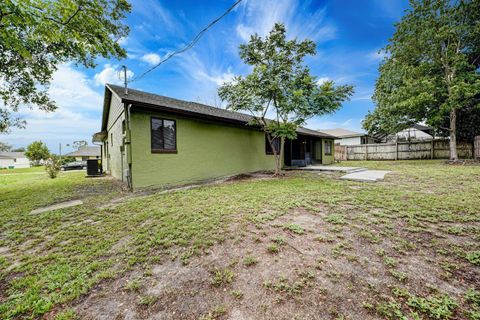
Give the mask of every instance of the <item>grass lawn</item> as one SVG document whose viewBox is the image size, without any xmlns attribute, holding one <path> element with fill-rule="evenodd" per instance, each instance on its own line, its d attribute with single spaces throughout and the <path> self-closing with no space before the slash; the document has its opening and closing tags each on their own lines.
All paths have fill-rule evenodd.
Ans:
<svg viewBox="0 0 480 320">
<path fill-rule="evenodd" d="M 393 170 L 382 183 L 363 183 L 339 180 L 339 174 L 291 173 L 281 179 L 248 179 L 168 193 L 159 193 L 129 197 L 110 179 L 86 179 L 83 172 L 62 173 L 53 181 L 37 170 L 0 172 L 0 319 L 45 317 L 58 319 L 131 317 L 136 318 L 192 319 L 251 318 L 280 319 L 304 318 L 343 319 L 480 319 L 480 166 L 449 166 L 440 161 L 351 162 L 342 165 Z M 82 199 L 85 205 L 31 215 L 32 209 L 71 199 Z"/>
</svg>

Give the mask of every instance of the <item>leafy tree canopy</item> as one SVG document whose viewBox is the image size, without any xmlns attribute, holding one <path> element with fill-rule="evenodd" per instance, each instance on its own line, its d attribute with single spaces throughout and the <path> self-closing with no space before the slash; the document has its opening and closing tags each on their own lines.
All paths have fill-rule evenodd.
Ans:
<svg viewBox="0 0 480 320">
<path fill-rule="evenodd" d="M 50 152 L 47 146 L 41 141 L 35 141 L 28 145 L 26 150 L 25 155 L 30 161 L 37 165 L 38 165 L 41 160 L 45 160 L 49 158 L 50 156 Z"/>
<path fill-rule="evenodd" d="M 88 142 L 84 140 L 80 140 L 78 141 L 74 141 L 73 144 L 73 148 L 78 149 L 81 147 L 89 145 L 88 144 Z"/>
<path fill-rule="evenodd" d="M 376 104 L 374 112 L 367 115 L 362 125 L 371 133 L 393 133 L 418 122 L 424 122 L 433 127 L 440 133 L 447 133 L 450 137 L 450 158 L 456 161 L 456 132 L 480 125 L 474 118 L 468 119 L 467 110 L 474 112 L 480 108 L 480 1 L 461 0 L 457 1 L 443 0 L 410 0 L 411 8 L 396 26 L 396 32 L 384 50 L 387 56 L 380 68 L 380 75 L 377 81 L 373 98 Z M 466 127 L 457 127 L 457 117 L 462 117 Z"/>
<path fill-rule="evenodd" d="M 6 152 L 11 151 L 12 147 L 12 146 L 6 143 L 2 142 L 0 142 L 0 152 Z"/>
<path fill-rule="evenodd" d="M 132 8 L 126 0 L 1 0 L 0 7 L 0 96 L 5 106 L 0 107 L 0 132 L 8 132 L 11 127 L 25 127 L 25 122 L 11 113 L 18 111 L 19 105 L 35 106 L 46 111 L 54 111 L 57 106 L 48 96 L 47 90 L 53 74 L 59 64 L 71 61 L 89 67 L 95 67 L 95 58 L 100 56 L 106 58 L 122 58 L 126 56 L 126 51 L 119 46 L 118 40 L 128 34 L 128 27 L 121 22 Z"/>
<path fill-rule="evenodd" d="M 226 83 L 219 88 L 219 95 L 222 100 L 226 101 L 229 109 L 237 111 L 246 111 L 253 116 L 252 124 L 260 126 L 267 134 L 275 156 L 276 164 L 276 173 L 280 173 L 281 157 L 285 138 L 295 139 L 297 127 L 311 117 L 331 113 L 340 108 L 343 101 L 347 100 L 353 93 L 353 87 L 349 85 L 335 86 L 332 80 L 319 85 L 316 77 L 310 74 L 310 69 L 303 64 L 303 59 L 308 55 L 316 55 L 316 44 L 310 40 L 300 41 L 296 39 L 286 40 L 286 30 L 283 24 L 277 23 L 264 39 L 254 34 L 248 43 L 240 45 L 240 56 L 246 64 L 253 66 L 253 71 L 246 76 L 236 76 L 232 82 Z M 280 139 L 281 150 L 276 150 L 273 143 L 273 139 Z M 266 119 L 269 115 L 274 119 Z"/>
</svg>

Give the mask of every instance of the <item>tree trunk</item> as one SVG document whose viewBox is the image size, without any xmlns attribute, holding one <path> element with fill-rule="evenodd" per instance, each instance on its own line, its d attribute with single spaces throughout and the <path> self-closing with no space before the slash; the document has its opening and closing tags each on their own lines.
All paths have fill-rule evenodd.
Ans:
<svg viewBox="0 0 480 320">
<path fill-rule="evenodd" d="M 450 113 L 450 140 L 449 144 L 450 152 L 450 161 L 457 161 L 458 159 L 457 153 L 456 132 L 456 110 L 452 109 Z"/>
</svg>

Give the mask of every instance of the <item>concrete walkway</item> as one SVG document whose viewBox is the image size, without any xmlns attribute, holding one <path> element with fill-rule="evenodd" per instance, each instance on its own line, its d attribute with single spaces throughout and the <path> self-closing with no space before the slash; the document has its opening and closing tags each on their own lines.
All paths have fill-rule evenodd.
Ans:
<svg viewBox="0 0 480 320">
<path fill-rule="evenodd" d="M 368 182 L 376 182 L 384 179 L 385 174 L 392 172 L 391 171 L 379 170 L 367 170 L 365 171 L 364 171 L 349 173 L 341 177 L 340 179 L 351 180 L 355 181 Z"/>
<path fill-rule="evenodd" d="M 31 211 L 30 214 L 37 214 L 54 210 L 56 210 L 71 207 L 81 205 L 83 204 L 83 201 L 79 200 L 75 200 L 71 201 L 68 201 L 49 206 L 36 209 Z"/>
<path fill-rule="evenodd" d="M 368 170 L 367 168 L 359 167 L 344 167 L 340 166 L 320 165 L 311 165 L 304 167 L 294 167 L 284 168 L 287 170 L 315 171 L 326 172 L 343 172 L 348 174 L 341 177 L 341 179 L 365 182 L 374 182 L 378 181 L 383 180 L 385 175 L 392 171 L 376 170 Z"/>
<path fill-rule="evenodd" d="M 302 167 L 289 167 L 284 169 L 287 170 L 294 170 L 313 171 L 317 171 L 336 172 L 342 172 L 349 173 L 365 171 L 367 170 L 366 168 L 358 167 L 347 167 L 324 165 L 308 165 L 310 166 Z"/>
</svg>

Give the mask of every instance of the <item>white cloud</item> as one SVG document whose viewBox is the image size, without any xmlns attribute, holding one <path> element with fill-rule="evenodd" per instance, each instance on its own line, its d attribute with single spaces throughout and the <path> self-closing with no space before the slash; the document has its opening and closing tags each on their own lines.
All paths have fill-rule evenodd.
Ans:
<svg viewBox="0 0 480 320">
<path fill-rule="evenodd" d="M 4 136 L 2 139 L 16 146 L 25 146 L 35 140 L 41 140 L 45 142 L 53 152 L 58 152 L 58 143 L 62 144 L 71 143 L 75 140 L 84 140 L 91 141 L 92 134 L 100 129 L 101 121 L 101 115 L 103 104 L 103 93 L 97 92 L 93 86 L 91 80 L 82 72 L 73 68 L 71 64 L 65 64 L 59 66 L 58 70 L 54 73 L 48 92 L 51 98 L 58 105 L 58 109 L 54 112 L 44 112 L 35 107 L 31 109 L 23 105 L 18 114 L 27 121 L 27 125 L 26 129 L 13 129 L 11 134 Z"/>
<path fill-rule="evenodd" d="M 202 60 L 199 59 L 196 54 L 192 53 L 188 53 L 177 57 L 179 58 L 178 63 L 184 75 L 204 83 L 207 82 L 205 85 L 209 87 L 216 87 L 221 85 L 225 82 L 231 81 L 233 79 L 234 75 L 229 66 L 226 71 L 220 69 L 214 66 L 212 67 L 207 67 Z"/>
<path fill-rule="evenodd" d="M 380 49 L 373 51 L 367 54 L 367 58 L 371 60 L 378 61 L 380 61 L 387 57 L 387 54 L 382 50 L 378 50 Z"/>
<path fill-rule="evenodd" d="M 141 58 L 142 61 L 146 62 L 151 65 L 155 65 L 159 63 L 160 61 L 161 60 L 159 55 L 154 53 L 150 53 L 143 55 Z"/>
<path fill-rule="evenodd" d="M 336 32 L 336 28 L 331 24 L 326 21 L 326 13 L 325 9 L 320 9 L 310 14 L 302 14 L 302 12 L 309 12 L 309 3 L 297 0 L 286 0 L 282 1 L 272 0 L 267 0 L 257 1 L 247 0 L 242 4 L 243 14 L 240 14 L 240 20 L 237 25 L 236 30 L 238 37 L 247 42 L 252 34 L 257 33 L 261 36 L 265 36 L 272 28 L 276 22 L 281 22 L 285 24 L 287 29 L 288 35 L 292 37 L 307 38 L 311 39 L 317 42 L 323 42 L 335 38 Z"/>
<path fill-rule="evenodd" d="M 115 84 L 120 84 L 124 81 L 123 77 L 123 73 L 119 66 L 107 64 L 104 65 L 104 69 L 100 72 L 94 75 L 94 80 L 96 85 L 102 86 L 108 83 Z M 132 78 L 134 74 L 131 70 L 127 70 L 127 79 Z"/>
<path fill-rule="evenodd" d="M 320 77 L 317 81 L 317 83 L 316 81 L 317 85 L 321 85 L 328 81 L 331 81 L 331 79 L 327 77 Z"/>
</svg>

